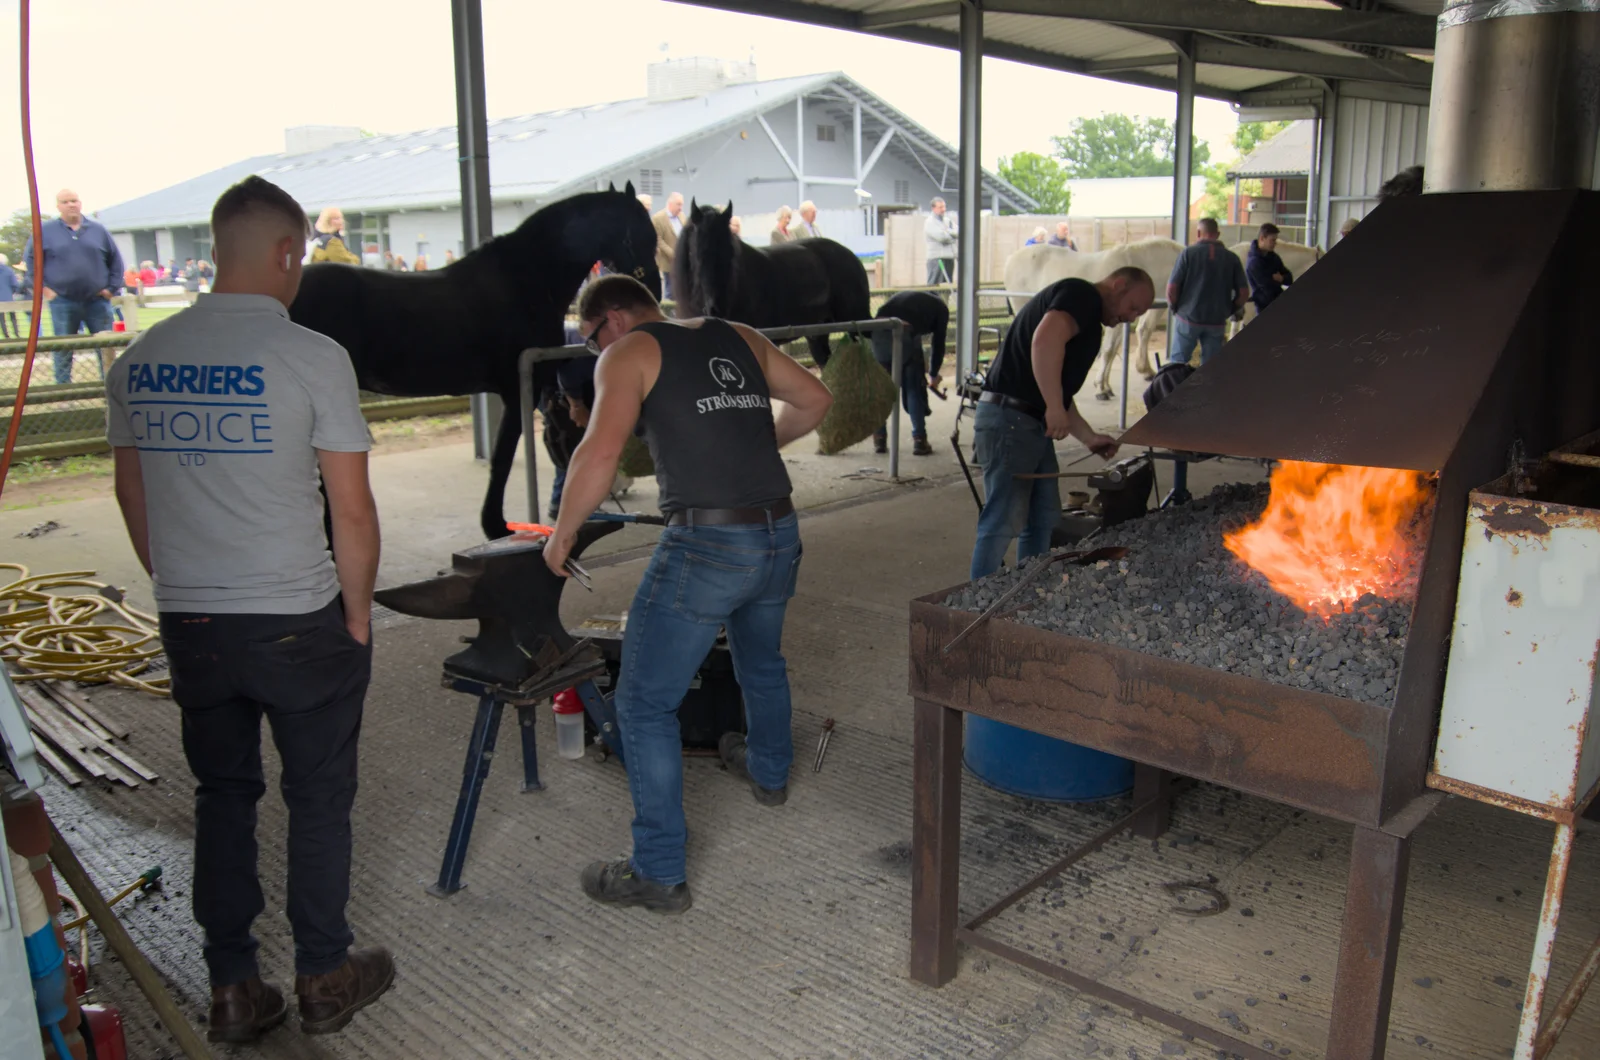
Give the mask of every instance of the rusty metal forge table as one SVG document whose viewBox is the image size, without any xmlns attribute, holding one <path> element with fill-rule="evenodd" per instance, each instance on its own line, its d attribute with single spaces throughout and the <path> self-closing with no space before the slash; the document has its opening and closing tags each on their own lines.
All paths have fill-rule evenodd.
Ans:
<svg viewBox="0 0 1600 1060">
<path fill-rule="evenodd" d="M 943 606 L 952 589 L 911 602 L 910 690 L 915 700 L 911 977 L 937 988 L 955 977 L 957 941 L 988 951 L 1252 1060 L 1269 1060 L 1274 1054 L 986 936 L 977 930 L 983 923 L 1125 828 L 1155 838 L 1168 829 L 1173 775 L 1204 780 L 1347 822 L 1355 827 L 1326 1056 L 1331 1060 L 1378 1060 L 1384 1055 L 1412 832 L 1443 797 L 1424 792 L 1413 756 L 1431 735 L 1410 731 L 1410 712 L 1277 685 L 1005 621 L 991 621 L 945 655 L 943 649 L 975 616 Z M 960 790 L 962 779 L 963 711 L 1132 759 L 1137 763 L 1132 813 L 998 903 L 964 922 L 959 913 Z"/>
</svg>

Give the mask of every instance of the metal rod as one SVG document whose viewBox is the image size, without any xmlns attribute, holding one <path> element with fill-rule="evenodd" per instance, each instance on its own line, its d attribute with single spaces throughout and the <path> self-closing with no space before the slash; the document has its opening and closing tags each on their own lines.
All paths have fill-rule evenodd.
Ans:
<svg viewBox="0 0 1600 1060">
<path fill-rule="evenodd" d="M 1100 998 L 1143 1018 L 1167 1026 L 1248 1060 L 1281 1060 L 1277 1055 L 1178 1014 L 1162 1008 L 1064 967 L 1054 964 L 966 928 L 956 931 L 956 940 L 984 950 L 1034 971 L 1064 983 L 1078 992 Z"/>
<path fill-rule="evenodd" d="M 978 354 L 978 280 L 980 275 L 979 240 L 982 225 L 980 196 L 981 102 L 981 81 L 983 38 L 983 12 L 976 0 L 967 0 L 961 4 L 959 18 L 959 212 L 957 284 L 958 338 L 957 351 L 958 379 L 976 369 Z"/>
<path fill-rule="evenodd" d="M 535 397 L 533 391 L 532 373 L 534 360 L 524 356 L 519 359 L 519 397 L 523 428 L 522 433 L 528 521 L 536 524 L 540 517 L 537 447 L 533 426 L 534 422 Z"/>
<path fill-rule="evenodd" d="M 1538 1036 L 1534 1054 L 1536 1060 L 1543 1060 L 1554 1047 L 1596 975 L 1600 970 L 1600 938 L 1597 938 L 1587 955 L 1581 968 L 1570 983 L 1555 1008 L 1550 1019 Z"/>
<path fill-rule="evenodd" d="M 212 1053 L 177 1007 L 162 981 L 111 910 L 71 848 L 51 820 L 50 825 L 50 860 L 151 1004 L 163 1024 L 190 1060 L 211 1060 Z"/>
<path fill-rule="evenodd" d="M 463 232 L 463 253 L 468 253 L 493 235 L 486 106 L 481 0 L 452 0 L 451 6 L 457 115 L 460 203 Z M 485 460 L 492 454 L 496 426 L 487 394 L 475 394 L 470 398 L 475 457 Z"/>
<path fill-rule="evenodd" d="M 900 392 L 892 409 L 889 442 L 890 479 L 899 479 L 900 436 L 901 432 L 901 407 L 904 399 L 903 370 L 903 337 L 905 332 L 903 327 L 895 326 L 891 332 L 891 341 L 892 353 L 891 364 L 896 390 Z"/>
<path fill-rule="evenodd" d="M 1119 429 L 1126 430 L 1128 423 L 1128 395 L 1130 375 L 1129 362 L 1131 350 L 1131 334 L 1132 324 L 1124 323 L 1122 329 L 1122 382 L 1120 400 Z"/>
<path fill-rule="evenodd" d="M 1565 465 L 1590 468 L 1600 468 L 1600 456 L 1576 453 L 1554 452 L 1548 456 L 1551 461 Z"/>
<path fill-rule="evenodd" d="M 1547 987 L 1565 888 L 1570 867 L 1575 830 L 1571 825 L 1557 824 L 1540 916 L 1520 1020 L 1514 1060 L 1535 1060 L 1535 1050 L 1544 996 Z"/>
<path fill-rule="evenodd" d="M 1054 863 L 1044 869 L 1022 885 L 980 913 L 965 925 L 966 930 L 974 930 L 1012 906 L 1041 885 L 1078 861 L 1099 849 L 1123 831 L 1133 826 L 1145 811 L 1174 796 L 1171 791 L 1164 790 L 1159 794 L 1145 800 L 1134 807 L 1125 815 Z"/>
</svg>

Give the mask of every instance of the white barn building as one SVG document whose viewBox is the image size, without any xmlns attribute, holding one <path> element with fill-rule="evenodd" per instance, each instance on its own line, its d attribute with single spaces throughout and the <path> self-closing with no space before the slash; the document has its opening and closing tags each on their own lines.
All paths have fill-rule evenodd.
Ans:
<svg viewBox="0 0 1600 1060">
<path fill-rule="evenodd" d="M 936 194 L 957 203 L 957 151 L 841 72 L 757 82 L 753 64 L 685 58 L 651 65 L 646 97 L 489 121 L 494 230 L 508 231 L 547 202 L 630 181 L 661 209 L 672 190 L 704 202 L 732 202 L 748 242 L 765 244 L 778 207 L 814 200 L 823 233 L 866 255 L 883 250 L 883 215 L 925 209 Z M 462 235 L 455 126 L 365 137 L 355 128 L 312 126 L 287 130 L 284 153 L 251 158 L 100 211 L 128 261 L 209 257 L 209 209 L 223 189 L 254 172 L 286 188 L 314 217 L 324 206 L 339 206 L 368 263 L 380 262 L 385 251 L 440 264 L 447 250 L 460 254 Z M 1034 204 L 1025 194 L 985 170 L 981 195 L 986 207 L 1028 209 Z"/>
</svg>

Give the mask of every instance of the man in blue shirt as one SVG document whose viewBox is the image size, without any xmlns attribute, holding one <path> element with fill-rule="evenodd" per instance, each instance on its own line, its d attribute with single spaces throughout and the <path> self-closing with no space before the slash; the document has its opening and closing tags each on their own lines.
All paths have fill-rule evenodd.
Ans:
<svg viewBox="0 0 1600 1060">
<path fill-rule="evenodd" d="M 1250 292 L 1243 265 L 1235 254 L 1220 243 L 1220 230 L 1215 219 L 1202 218 L 1197 225 L 1197 242 L 1184 249 L 1174 267 L 1167 286 L 1167 300 L 1173 314 L 1169 344 L 1169 361 L 1187 364 L 1196 345 L 1200 346 L 1202 367 L 1222 348 L 1228 318 L 1241 312 Z"/>
<path fill-rule="evenodd" d="M 112 331 L 111 297 L 120 293 L 123 285 L 123 266 L 119 251 L 108 230 L 97 222 L 84 217 L 78 193 L 64 188 L 55 197 L 59 217 L 42 224 L 43 276 L 35 266 L 33 241 L 30 237 L 24 249 L 24 263 L 28 273 L 44 286 L 43 296 L 50 308 L 54 333 L 58 337 L 73 336 L 84 330 L 92 333 Z M 70 383 L 74 355 L 70 352 L 54 352 L 55 383 Z"/>
</svg>

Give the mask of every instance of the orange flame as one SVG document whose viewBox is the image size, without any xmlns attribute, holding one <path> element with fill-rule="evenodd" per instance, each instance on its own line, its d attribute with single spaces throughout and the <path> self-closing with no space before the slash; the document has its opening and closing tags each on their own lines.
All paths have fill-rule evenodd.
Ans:
<svg viewBox="0 0 1600 1060">
<path fill-rule="evenodd" d="M 1308 612 L 1325 615 L 1342 610 L 1368 592 L 1389 599 L 1409 598 L 1415 591 L 1417 553 L 1408 534 L 1420 509 L 1431 498 L 1427 476 L 1417 472 L 1364 467 L 1282 461 L 1271 475 L 1269 502 L 1260 519 L 1245 528 L 1224 534 L 1224 544 L 1235 556 L 1265 576 L 1271 587 Z"/>
</svg>

